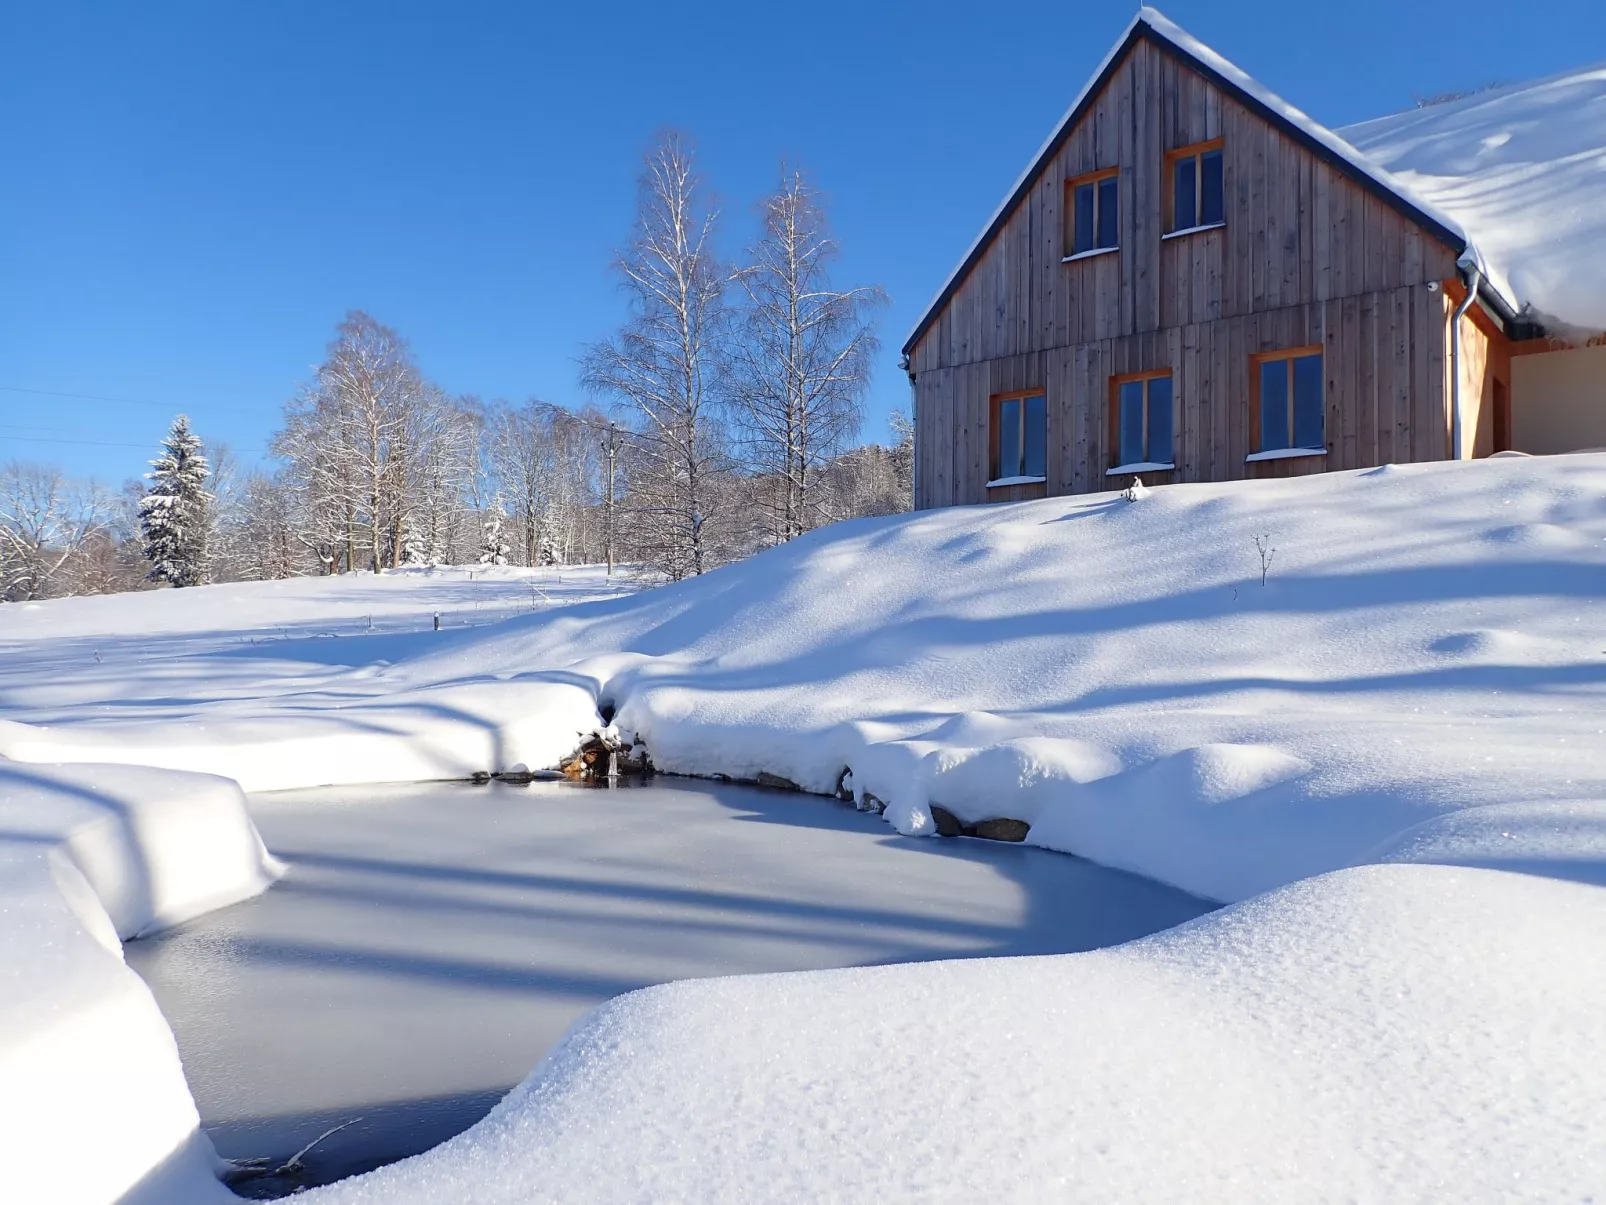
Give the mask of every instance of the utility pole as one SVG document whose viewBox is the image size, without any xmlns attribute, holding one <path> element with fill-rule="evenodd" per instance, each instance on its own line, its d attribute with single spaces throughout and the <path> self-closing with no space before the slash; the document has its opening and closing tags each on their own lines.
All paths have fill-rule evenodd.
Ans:
<svg viewBox="0 0 1606 1205">
<path fill-rule="evenodd" d="M 615 557 L 615 535 L 614 526 L 615 504 L 615 476 L 618 445 L 618 431 L 615 423 L 610 419 L 604 446 L 607 466 L 607 484 L 605 506 L 605 549 L 607 565 L 607 576 L 611 577 L 614 569 Z"/>
</svg>

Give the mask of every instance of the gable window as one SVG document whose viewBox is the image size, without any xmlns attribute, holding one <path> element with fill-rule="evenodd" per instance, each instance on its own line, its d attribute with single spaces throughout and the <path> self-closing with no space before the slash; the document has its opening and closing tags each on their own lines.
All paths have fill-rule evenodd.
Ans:
<svg viewBox="0 0 1606 1205">
<path fill-rule="evenodd" d="M 1065 259 L 1118 248 L 1119 206 L 1119 169 L 1111 168 L 1066 182 L 1067 243 L 1070 249 Z"/>
<path fill-rule="evenodd" d="M 1046 474 L 1046 399 L 1041 390 L 997 396 L 992 399 L 992 472 L 989 485 L 1044 481 Z"/>
<path fill-rule="evenodd" d="M 1250 378 L 1254 392 L 1251 409 L 1252 460 L 1325 453 L 1324 415 L 1325 399 L 1323 356 L 1320 345 L 1269 353 L 1255 357 Z"/>
<path fill-rule="evenodd" d="M 1178 149 L 1168 154 L 1171 182 L 1169 232 L 1176 233 L 1223 225 L 1225 220 L 1223 170 L 1223 141 L 1217 140 Z"/>
<path fill-rule="evenodd" d="M 1168 470 L 1174 467 L 1173 434 L 1174 427 L 1173 378 L 1169 369 L 1112 378 L 1110 405 L 1111 446 L 1116 464 L 1108 473 Z"/>
</svg>

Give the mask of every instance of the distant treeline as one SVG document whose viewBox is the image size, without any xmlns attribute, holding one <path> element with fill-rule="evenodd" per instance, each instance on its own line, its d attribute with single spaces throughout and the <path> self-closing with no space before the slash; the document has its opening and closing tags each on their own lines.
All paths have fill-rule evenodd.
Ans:
<svg viewBox="0 0 1606 1205">
<path fill-rule="evenodd" d="M 626 323 L 585 352 L 581 381 L 593 401 L 581 410 L 533 400 L 518 405 L 450 395 L 423 376 L 402 336 L 360 311 L 347 314 L 315 375 L 288 404 L 273 446 L 279 468 L 242 471 L 224 447 L 205 448 L 181 417 L 145 477 L 116 493 L 35 463 L 13 462 L 0 469 L 0 598 L 11 601 L 140 588 L 434 564 L 626 562 L 671 580 L 701 572 L 839 519 L 907 510 L 911 503 L 912 433 L 902 414 L 893 416 L 894 446 L 856 445 L 876 342 L 872 317 L 884 299 L 878 289 L 835 289 L 829 277 L 836 250 L 819 197 L 799 173 L 783 171 L 777 191 L 760 201 L 761 235 L 737 263 L 717 255 L 718 223 L 684 138 L 663 134 L 645 157 L 635 228 L 614 266 L 631 306 Z"/>
</svg>

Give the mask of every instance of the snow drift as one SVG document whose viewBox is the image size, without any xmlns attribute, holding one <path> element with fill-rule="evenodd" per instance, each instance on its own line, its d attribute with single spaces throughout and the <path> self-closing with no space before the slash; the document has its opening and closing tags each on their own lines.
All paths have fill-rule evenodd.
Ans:
<svg viewBox="0 0 1606 1205">
<path fill-rule="evenodd" d="M 1606 1167 L 1606 1023 L 1597 1004 L 1606 988 L 1606 959 L 1579 956 L 1606 938 L 1606 893 L 1598 888 L 1488 870 L 1393 865 L 1335 872 L 1122 947 L 1077 955 L 963 961 L 676 983 L 619 997 L 579 1024 L 533 1075 L 472 1130 L 417 1158 L 308 1194 L 309 1205 L 394 1205 L 447 1200 L 483 1205 L 535 1202 L 938 1201 L 1546 1201 L 1595 1199 Z"/>
<path fill-rule="evenodd" d="M 755 778 L 762 772 L 829 794 L 847 767 L 860 801 L 874 797 L 900 832 L 932 833 L 934 804 L 968 822 L 1006 816 L 1031 823 L 1031 842 L 1088 856 L 1226 902 L 1359 862 L 1414 858 L 1502 866 L 1606 882 L 1599 848 L 1580 836 L 1606 823 L 1606 645 L 1606 455 L 1410 465 L 1276 481 L 1170 486 L 1130 502 L 1113 493 L 843 523 L 694 581 L 458 632 L 426 654 L 319 679 L 314 689 L 145 709 L 136 721 L 79 709 L 76 721 L 0 727 L 0 751 L 17 758 L 144 761 L 227 774 L 255 787 L 426 777 L 551 763 L 611 707 L 618 727 L 641 734 L 661 770 Z M 1510 826 L 1454 819 L 1464 811 L 1515 806 Z"/>
<path fill-rule="evenodd" d="M 1409 193 L 1454 216 L 1471 237 L 1489 269 L 1493 285 L 1520 305 L 1529 306 L 1563 334 L 1576 329 L 1592 336 L 1606 330 L 1606 291 L 1600 280 L 1606 256 L 1606 63 L 1493 89 L 1341 129 L 1337 133 L 1392 175 Z"/>
<path fill-rule="evenodd" d="M 1555 1199 L 1606 1183 L 1606 1022 L 1599 1017 L 1606 910 L 1606 455 L 1397 466 L 1279 481 L 1166 487 L 1129 501 L 1114 493 L 845 523 L 694 581 L 453 633 L 422 655 L 289 677 L 255 699 L 237 683 L 209 698 L 132 697 L 120 678 L 117 709 L 96 709 L 83 679 L 71 713 L 12 706 L 0 749 L 15 757 L 150 760 L 291 786 L 413 773 L 426 747 L 429 768 L 500 768 L 603 720 L 644 737 L 661 769 L 742 777 L 775 775 L 824 794 L 846 783 L 904 833 L 930 834 L 938 804 L 966 822 L 1005 816 L 1030 822 L 1029 838 L 1243 905 L 1157 938 L 1097 954 L 677 984 L 622 998 L 592 1016 L 486 1122 L 431 1154 L 323 1191 L 331 1202 L 938 1197 L 1036 1200 L 1063 1195 L 1222 1200 L 1352 1198 Z M 35 967 L 77 942 L 71 966 L 121 984 L 129 1003 L 118 1037 L 150 1059 L 162 1128 L 119 1166 L 148 1168 L 181 1146 L 194 1124 L 159 1016 L 67 901 L 36 869 L 60 835 L 29 845 L 33 877 L 6 896 L 52 912 L 54 929 L 6 930 Z M 88 1074 L 84 1041 L 49 1056 L 62 1083 Z M 218 649 L 197 652 L 189 681 L 233 663 Z M 184 910 L 130 908 L 123 927 Z M 31 1114 L 47 1086 L 5 1100 Z"/>
<path fill-rule="evenodd" d="M 1030 838 L 1228 902 L 1343 866 L 1398 857 L 1509 865 L 1565 876 L 1606 882 L 1606 862 L 1578 833 L 1606 823 L 1606 455 L 1414 465 L 1269 482 L 1166 487 L 1133 502 L 1108 494 L 845 523 L 693 582 L 499 627 L 454 648 L 385 671 L 398 688 L 461 678 L 485 663 L 571 673 L 618 707 L 616 725 L 642 734 L 661 769 L 753 778 L 763 771 L 829 793 L 847 766 L 860 799 L 872 794 L 903 833 L 931 833 L 933 803 L 968 821 L 1007 815 L 1032 823 Z M 1459 824 L 1454 842 L 1427 837 L 1463 811 L 1522 804 L 1510 826 Z M 1572 837 L 1535 837 L 1568 815 Z M 1272 551 L 1264 578 L 1256 538 Z"/>
<path fill-rule="evenodd" d="M 186 1085 L 171 1032 L 142 980 L 123 964 L 120 940 L 151 932 L 262 891 L 279 872 L 256 833 L 237 785 L 227 780 L 131 766 L 26 766 L 0 762 L 0 1153 L 7 1199 L 69 1205 L 155 1205 L 233 1200 L 214 1177 L 214 1158 Z"/>
</svg>

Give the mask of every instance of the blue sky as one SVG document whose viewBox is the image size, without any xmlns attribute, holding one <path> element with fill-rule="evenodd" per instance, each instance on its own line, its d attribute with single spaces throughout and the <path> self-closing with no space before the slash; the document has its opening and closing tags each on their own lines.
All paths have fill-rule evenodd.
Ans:
<svg viewBox="0 0 1606 1205">
<path fill-rule="evenodd" d="M 426 373 L 452 392 L 579 403 L 576 356 L 620 321 L 624 305 L 606 265 L 628 233 L 640 153 L 657 127 L 689 131 L 726 213 L 726 251 L 735 254 L 752 234 L 751 205 L 775 179 L 782 156 L 805 167 L 830 198 L 843 253 L 840 284 L 880 283 L 891 296 L 866 437 L 884 436 L 886 411 L 908 401 L 896 351 L 920 311 L 1133 12 L 1132 4 L 770 4 L 212 3 L 85 4 L 11 0 L 0 19 L 0 400 L 0 459 L 39 459 L 116 484 L 135 474 L 177 410 L 254 461 L 347 308 L 362 307 L 408 336 Z M 1317 119 L 1334 126 L 1411 106 L 1414 98 L 1606 59 L 1606 6 L 1598 0 L 1555 0 L 1534 11 L 1494 2 L 1182 3 L 1161 5 L 1168 15 Z"/>
</svg>

